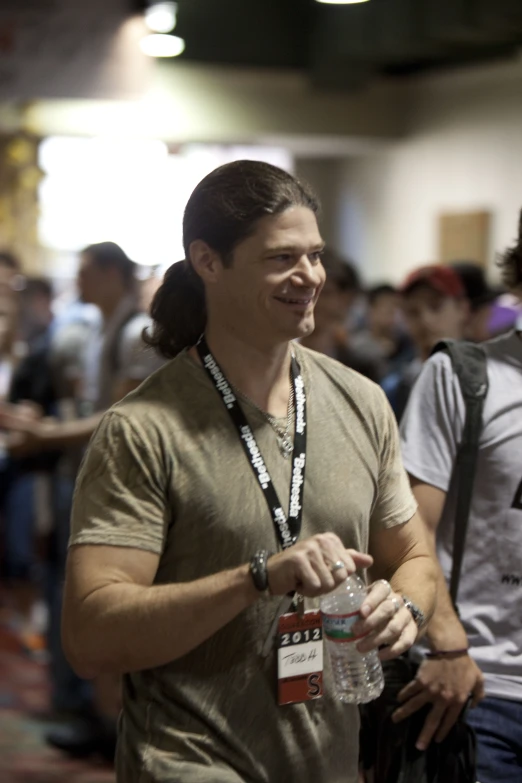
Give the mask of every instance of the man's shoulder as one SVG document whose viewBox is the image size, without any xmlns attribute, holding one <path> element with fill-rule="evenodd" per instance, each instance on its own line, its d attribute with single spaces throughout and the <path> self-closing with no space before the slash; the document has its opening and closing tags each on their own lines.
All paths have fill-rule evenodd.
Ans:
<svg viewBox="0 0 522 783">
<path fill-rule="evenodd" d="M 299 345 L 299 357 L 302 357 L 305 372 L 310 376 L 314 386 L 320 384 L 332 387 L 353 400 L 357 406 L 364 409 L 378 405 L 382 407 L 385 403 L 385 395 L 378 384 L 346 365 L 321 353 Z"/>
<path fill-rule="evenodd" d="M 175 416 L 177 411 L 182 407 L 183 401 L 192 400 L 197 400 L 198 392 L 201 387 L 201 380 L 198 376 L 197 367 L 192 365 L 190 358 L 184 352 L 173 359 L 163 359 L 163 364 L 153 372 L 133 391 L 113 406 L 111 410 L 116 411 L 124 417 L 152 419 L 169 414 Z"/>
</svg>

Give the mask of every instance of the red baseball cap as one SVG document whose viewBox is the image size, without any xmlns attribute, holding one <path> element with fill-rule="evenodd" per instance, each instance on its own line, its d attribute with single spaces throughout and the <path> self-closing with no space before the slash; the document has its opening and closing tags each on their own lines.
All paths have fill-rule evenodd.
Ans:
<svg viewBox="0 0 522 783">
<path fill-rule="evenodd" d="M 461 298 L 465 297 L 465 289 L 460 277 L 452 268 L 441 265 L 427 265 L 412 271 L 403 282 L 399 289 L 402 294 L 407 294 L 415 287 L 422 285 L 428 286 L 443 296 L 450 298 Z"/>
</svg>

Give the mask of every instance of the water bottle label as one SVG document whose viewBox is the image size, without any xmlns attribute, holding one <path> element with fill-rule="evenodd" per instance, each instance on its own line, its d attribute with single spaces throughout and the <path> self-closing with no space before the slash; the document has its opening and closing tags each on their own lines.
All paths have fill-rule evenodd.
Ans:
<svg viewBox="0 0 522 783">
<path fill-rule="evenodd" d="M 323 624 L 323 630 L 325 638 L 336 643 L 352 642 L 357 640 L 363 638 L 364 634 L 360 635 L 356 635 L 352 630 L 353 626 L 360 616 L 358 611 L 349 614 L 339 615 L 330 615 L 322 612 Z"/>
</svg>

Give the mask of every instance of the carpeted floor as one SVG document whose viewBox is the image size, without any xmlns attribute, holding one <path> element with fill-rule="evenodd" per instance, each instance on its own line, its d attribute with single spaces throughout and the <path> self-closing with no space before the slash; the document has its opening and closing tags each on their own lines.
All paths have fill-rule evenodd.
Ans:
<svg viewBox="0 0 522 783">
<path fill-rule="evenodd" d="M 37 717 L 47 712 L 49 693 L 46 666 L 31 660 L 25 655 L 15 637 L 0 623 L 0 783 L 115 783 L 113 770 L 94 761 L 72 761 L 46 745 L 43 736 L 50 725 Z"/>
</svg>

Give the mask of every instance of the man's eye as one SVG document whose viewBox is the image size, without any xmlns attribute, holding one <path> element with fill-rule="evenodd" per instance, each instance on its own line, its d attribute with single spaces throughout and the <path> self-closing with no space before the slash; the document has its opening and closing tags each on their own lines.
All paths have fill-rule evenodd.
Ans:
<svg viewBox="0 0 522 783">
<path fill-rule="evenodd" d="M 323 253 L 323 251 L 315 251 L 313 252 L 308 255 L 310 261 L 314 261 L 317 262 L 321 260 Z"/>
</svg>

